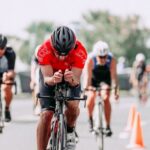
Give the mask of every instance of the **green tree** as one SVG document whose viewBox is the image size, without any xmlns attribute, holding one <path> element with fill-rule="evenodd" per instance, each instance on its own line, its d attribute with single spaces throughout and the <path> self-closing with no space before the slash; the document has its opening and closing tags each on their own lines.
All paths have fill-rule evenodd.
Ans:
<svg viewBox="0 0 150 150">
<path fill-rule="evenodd" d="M 45 39 L 49 37 L 51 32 L 52 32 L 54 28 L 54 24 L 50 22 L 35 22 L 33 23 L 26 28 L 26 30 L 28 34 L 28 39 L 24 40 L 23 41 L 21 46 L 20 47 L 19 53 L 18 53 L 22 61 L 28 64 L 30 64 L 31 60 L 32 57 L 35 49 L 37 45 L 41 44 Z"/>
<path fill-rule="evenodd" d="M 140 26 L 140 17 L 136 15 L 132 16 L 122 17 L 112 15 L 108 12 L 94 11 L 87 12 L 89 13 L 83 15 L 83 19 L 81 23 L 81 27 L 80 31 L 81 37 L 80 37 L 86 44 L 88 51 L 91 51 L 94 43 L 99 40 L 103 40 L 107 42 L 109 44 L 110 48 L 110 49 L 116 57 L 123 56 L 125 56 L 131 65 L 135 56 L 138 52 L 142 52 L 147 55 L 148 51 L 148 49 L 146 46 L 146 42 L 149 38 L 149 36 L 150 30 L 143 27 L 142 29 Z"/>
</svg>

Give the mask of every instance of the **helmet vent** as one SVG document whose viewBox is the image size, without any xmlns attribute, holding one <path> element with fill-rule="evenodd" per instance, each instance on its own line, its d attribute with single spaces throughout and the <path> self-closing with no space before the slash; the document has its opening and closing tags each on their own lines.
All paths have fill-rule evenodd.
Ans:
<svg viewBox="0 0 150 150">
<path fill-rule="evenodd" d="M 70 34 L 72 33 L 68 34 L 68 39 L 72 38 L 70 36 Z"/>
<path fill-rule="evenodd" d="M 66 40 L 67 39 L 63 38 L 63 42 L 66 42 Z"/>
</svg>

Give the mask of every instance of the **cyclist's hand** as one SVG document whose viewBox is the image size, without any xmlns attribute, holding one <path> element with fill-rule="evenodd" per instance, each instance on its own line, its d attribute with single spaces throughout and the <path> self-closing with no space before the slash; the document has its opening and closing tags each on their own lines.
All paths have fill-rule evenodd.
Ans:
<svg viewBox="0 0 150 150">
<path fill-rule="evenodd" d="M 62 72 L 63 71 L 59 70 L 58 71 L 54 73 L 53 77 L 54 83 L 55 84 L 62 82 L 63 76 Z"/>
<path fill-rule="evenodd" d="M 5 84 L 5 82 L 9 82 L 9 83 L 13 81 L 14 79 L 14 73 L 10 72 L 4 72 L 3 75 L 2 80 Z"/>
<path fill-rule="evenodd" d="M 73 79 L 73 72 L 71 70 L 67 69 L 66 69 L 64 73 L 64 80 L 67 82 L 71 83 Z"/>
<path fill-rule="evenodd" d="M 114 96 L 115 100 L 119 100 L 119 94 L 115 94 Z"/>
<path fill-rule="evenodd" d="M 89 87 L 84 88 L 83 92 L 85 95 L 89 95 L 89 93 L 91 93 L 92 91 L 92 93 L 95 92 L 96 92 L 96 88 L 92 86 L 87 86 Z"/>
<path fill-rule="evenodd" d="M 114 91 L 114 98 L 117 102 L 119 99 L 119 95 L 120 91 L 119 93 L 119 88 L 116 88 Z"/>
<path fill-rule="evenodd" d="M 7 73 L 5 71 L 3 74 L 2 80 L 4 83 L 9 80 L 9 77 Z"/>
</svg>

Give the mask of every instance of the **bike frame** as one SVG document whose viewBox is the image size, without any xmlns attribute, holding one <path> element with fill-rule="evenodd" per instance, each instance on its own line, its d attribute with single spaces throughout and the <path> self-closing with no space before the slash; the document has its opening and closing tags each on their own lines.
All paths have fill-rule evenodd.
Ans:
<svg viewBox="0 0 150 150">
<path fill-rule="evenodd" d="M 67 130 L 66 125 L 67 125 L 65 116 L 64 112 L 65 110 L 65 106 L 66 102 L 76 100 L 86 100 L 87 98 L 84 94 L 84 97 L 83 98 L 77 97 L 73 97 L 67 96 L 68 86 L 68 84 L 60 84 L 56 85 L 55 94 L 55 96 L 54 97 L 50 96 L 41 96 L 39 93 L 37 97 L 40 98 L 54 98 L 56 102 L 55 112 L 52 119 L 51 124 L 51 134 L 49 142 L 50 146 L 50 150 L 65 150 L 66 146 L 67 136 Z"/>
<path fill-rule="evenodd" d="M 67 136 L 66 129 L 66 121 L 64 116 L 64 112 L 65 100 L 66 99 L 62 98 L 61 97 L 62 96 L 64 95 L 61 93 L 57 93 L 60 97 L 58 97 L 56 97 L 56 106 L 54 115 L 52 120 L 51 127 L 51 132 L 50 143 L 52 143 L 51 148 L 51 150 L 64 150 L 66 146 L 66 138 L 67 140 L 66 134 Z M 63 91 L 58 91 L 61 92 Z"/>
</svg>

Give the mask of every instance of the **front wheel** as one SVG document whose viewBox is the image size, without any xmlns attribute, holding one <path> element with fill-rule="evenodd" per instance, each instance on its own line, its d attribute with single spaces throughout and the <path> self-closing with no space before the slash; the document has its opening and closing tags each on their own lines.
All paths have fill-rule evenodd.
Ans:
<svg viewBox="0 0 150 150">
<path fill-rule="evenodd" d="M 57 144 L 56 149 L 57 150 L 65 150 L 66 146 L 67 133 L 66 130 L 66 123 L 65 122 L 64 115 L 60 115 L 58 127 L 57 138 L 56 142 L 57 140 L 56 144 L 57 142 L 56 146 Z"/>
<path fill-rule="evenodd" d="M 97 112 L 98 117 L 97 115 L 98 123 L 98 127 L 95 132 L 96 140 L 96 141 L 98 145 L 98 150 L 104 150 L 104 134 L 103 119 L 103 104 L 101 103 L 99 103 L 97 109 L 98 107 L 98 114 Z"/>
<path fill-rule="evenodd" d="M 49 147 L 48 150 L 58 150 L 56 149 L 57 147 L 57 139 L 58 125 L 58 120 L 56 120 L 52 122 L 51 127 L 51 134 L 49 143 Z"/>
</svg>

